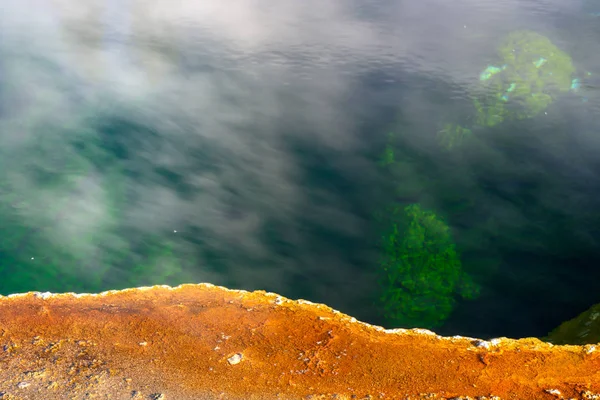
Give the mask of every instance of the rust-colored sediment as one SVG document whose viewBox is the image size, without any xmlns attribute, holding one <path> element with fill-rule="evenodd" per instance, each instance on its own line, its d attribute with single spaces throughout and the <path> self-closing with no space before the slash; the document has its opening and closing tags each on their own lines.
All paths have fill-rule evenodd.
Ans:
<svg viewBox="0 0 600 400">
<path fill-rule="evenodd" d="M 458 398 L 541 399 L 592 399 L 600 390 L 600 351 L 593 346 L 554 346 L 533 338 L 517 340 L 501 339 L 488 342 L 464 337 L 444 338 L 423 330 L 388 330 L 361 323 L 324 305 L 289 300 L 271 293 L 237 291 L 206 284 L 188 284 L 172 288 L 161 286 L 106 292 L 98 295 L 50 294 L 33 293 L 0 297 L 0 391 L 2 399 L 296 399 L 380 399 Z"/>
</svg>

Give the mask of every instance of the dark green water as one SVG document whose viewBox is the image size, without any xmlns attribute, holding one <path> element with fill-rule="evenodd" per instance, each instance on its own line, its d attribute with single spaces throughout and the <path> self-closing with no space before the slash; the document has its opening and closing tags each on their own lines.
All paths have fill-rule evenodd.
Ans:
<svg viewBox="0 0 600 400">
<path fill-rule="evenodd" d="M 148 285 L 208 282 L 233 288 L 271 291 L 328 305 L 358 319 L 386 327 L 423 327 L 444 334 L 486 338 L 540 336 L 600 301 L 600 164 L 600 24 L 590 0 L 566 5 L 543 2 L 518 2 L 502 5 L 490 2 L 374 2 L 368 7 L 340 1 L 325 10 L 310 2 L 288 3 L 267 11 L 248 1 L 237 16 L 219 7 L 173 8 L 157 1 L 155 14 L 129 3 L 105 3 L 110 13 L 91 16 L 73 9 L 50 8 L 24 16 L 20 3 L 10 1 L 0 25 L 0 135 L 0 294 L 40 291 L 86 293 Z M 553 101 L 535 115 L 491 125 L 478 124 L 472 97 L 487 89 L 480 87 L 479 74 L 489 65 L 500 65 L 495 49 L 511 31 L 537 32 L 568 55 L 582 86 L 576 90 L 549 91 Z M 472 136 L 450 150 L 440 144 L 438 133 L 448 122 L 471 128 Z M 403 281 L 385 288 L 385 262 Z M 405 206 L 420 205 L 413 221 L 404 212 Z M 394 163 L 381 163 L 386 150 L 393 149 Z M 399 318 L 390 318 L 389 309 L 404 309 Z M 466 287 L 477 288 L 476 295 L 463 296 Z M 522 110 L 521 103 L 511 102 L 510 111 Z"/>
</svg>

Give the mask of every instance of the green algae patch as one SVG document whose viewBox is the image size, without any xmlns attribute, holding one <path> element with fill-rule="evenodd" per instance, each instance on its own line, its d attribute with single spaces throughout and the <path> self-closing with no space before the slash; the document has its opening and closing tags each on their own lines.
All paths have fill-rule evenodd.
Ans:
<svg viewBox="0 0 600 400">
<path fill-rule="evenodd" d="M 569 55 L 558 48 L 546 37 L 532 31 L 517 31 L 508 35 L 499 46 L 497 52 L 500 67 L 489 66 L 481 73 L 480 78 L 484 95 L 473 100 L 477 113 L 476 124 L 486 126 L 493 126 L 507 119 L 523 119 L 533 117 L 547 108 L 557 96 L 571 89 L 575 68 Z"/>
<path fill-rule="evenodd" d="M 423 327 L 434 328 L 442 325 L 452 312 L 458 296 L 467 299 L 475 299 L 479 294 L 480 288 L 462 269 L 461 261 L 453 243 L 448 225 L 431 211 L 423 210 L 419 204 L 412 204 L 404 208 L 393 206 L 383 215 L 387 224 L 387 228 L 382 236 L 381 245 L 382 255 L 380 265 L 381 278 L 380 283 L 383 289 L 380 299 L 384 309 L 384 317 L 395 326 L 405 328 Z"/>
<path fill-rule="evenodd" d="M 580 80 L 574 76 L 576 70 L 569 55 L 561 50 L 546 37 L 531 31 L 516 31 L 507 35 L 497 48 L 495 65 L 488 65 L 479 75 L 479 81 L 472 92 L 471 99 L 475 113 L 471 118 L 471 126 L 463 126 L 453 123 L 445 123 L 436 136 L 440 146 L 448 150 L 454 149 L 463 143 L 477 127 L 492 127 L 507 121 L 523 120 L 534 117 L 542 112 L 560 96 L 568 91 L 577 91 L 581 84 Z"/>
<path fill-rule="evenodd" d="M 438 133 L 438 141 L 442 147 L 449 150 L 461 144 L 465 140 L 472 135 L 472 130 L 457 124 L 447 123 Z"/>
<path fill-rule="evenodd" d="M 383 155 L 380 160 L 379 164 L 384 167 L 395 163 L 395 152 L 393 147 L 389 144 L 387 144 L 384 152 Z"/>
</svg>

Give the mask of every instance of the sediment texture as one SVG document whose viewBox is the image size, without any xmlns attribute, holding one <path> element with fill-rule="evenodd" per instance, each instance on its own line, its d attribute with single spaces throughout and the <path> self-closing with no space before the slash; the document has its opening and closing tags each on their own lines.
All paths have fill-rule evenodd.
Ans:
<svg viewBox="0 0 600 400">
<path fill-rule="evenodd" d="M 600 399 L 600 350 L 593 346 L 557 346 L 532 338 L 513 340 L 504 338 L 487 341 L 462 337 L 445 338 L 424 330 L 388 330 L 359 322 L 324 305 L 292 300 L 263 291 L 249 292 L 228 289 L 207 284 L 186 284 L 174 288 L 159 286 L 91 294 L 72 294 L 30 293 L 0 297 L 0 391 L 2 399 L 406 399 L 468 399 Z"/>
</svg>

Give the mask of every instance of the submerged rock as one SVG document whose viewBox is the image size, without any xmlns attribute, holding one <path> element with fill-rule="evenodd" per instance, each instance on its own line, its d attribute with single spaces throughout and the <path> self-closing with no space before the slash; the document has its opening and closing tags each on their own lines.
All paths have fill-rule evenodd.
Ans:
<svg viewBox="0 0 600 400">
<path fill-rule="evenodd" d="M 590 71 L 578 76 L 570 56 L 558 47 L 548 38 L 534 31 L 513 31 L 501 41 L 497 49 L 495 65 L 489 65 L 479 74 L 479 81 L 470 91 L 470 96 L 475 111 L 466 127 L 456 123 L 445 123 L 437 134 L 440 145 L 449 150 L 456 147 L 473 136 L 471 132 L 477 128 L 493 127 L 506 121 L 522 120 L 534 117 L 543 112 L 558 98 L 568 92 L 579 93 L 581 88 L 587 86 L 592 77 Z M 587 101 L 587 97 L 583 96 L 581 101 Z"/>
<path fill-rule="evenodd" d="M 543 339 L 554 344 L 571 344 L 584 345 L 588 344 L 599 345 L 600 351 L 600 304 L 597 304 L 573 319 L 565 322 L 551 332 Z"/>
<path fill-rule="evenodd" d="M 518 31 L 510 34 L 504 39 L 497 51 L 498 57 L 503 64 L 501 68 L 494 69 L 495 73 L 488 76 L 483 72 L 480 78 L 485 88 L 484 95 L 473 100 L 478 113 L 477 124 L 484 126 L 493 126 L 507 119 L 522 119 L 532 117 L 546 109 L 556 96 L 571 89 L 575 69 L 569 56 L 552 43 L 548 38 L 531 31 Z"/>
<path fill-rule="evenodd" d="M 553 399 L 557 393 L 567 399 L 592 399 L 600 393 L 600 353 L 583 346 L 557 346 L 532 338 L 516 340 L 501 338 L 488 341 L 464 337 L 442 337 L 424 329 L 385 329 L 360 322 L 327 306 L 302 300 L 292 301 L 272 293 L 232 290 L 207 284 L 187 284 L 172 288 L 165 285 L 91 294 L 57 294 L 33 292 L 0 297 L 0 393 L 2 397 L 39 400 L 76 398 L 121 399 L 365 399 Z"/>
<path fill-rule="evenodd" d="M 416 203 L 403 207 L 396 205 L 389 208 L 382 219 L 387 222 L 380 245 L 382 252 L 380 259 L 380 284 L 383 290 L 380 301 L 385 311 L 384 316 L 386 321 L 396 326 L 411 328 L 422 327 L 433 328 L 441 326 L 451 313 L 459 296 L 465 299 L 473 299 L 479 296 L 480 288 L 462 269 L 462 264 L 453 241 L 449 226 L 432 211 L 422 209 L 420 204 Z"/>
</svg>

